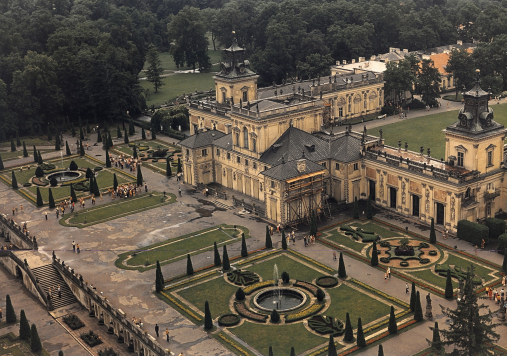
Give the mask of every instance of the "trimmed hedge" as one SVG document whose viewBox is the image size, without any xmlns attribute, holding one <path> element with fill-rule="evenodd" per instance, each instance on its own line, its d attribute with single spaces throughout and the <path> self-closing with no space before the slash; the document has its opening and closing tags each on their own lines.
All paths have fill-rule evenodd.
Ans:
<svg viewBox="0 0 507 356">
<path fill-rule="evenodd" d="M 504 252 L 507 247 L 507 233 L 503 233 L 505 234 L 501 234 L 498 238 L 498 243 L 497 252 L 501 254 L 504 254 Z"/>
<path fill-rule="evenodd" d="M 240 318 L 238 315 L 234 314 L 226 314 L 219 317 L 218 322 L 220 326 L 232 326 L 236 325 L 240 322 Z"/>
<path fill-rule="evenodd" d="M 483 239 L 487 243 L 489 240 L 489 229 L 487 226 L 465 220 L 459 220 L 457 227 L 457 237 L 462 240 L 472 243 L 474 245 L 480 246 Z"/>
<path fill-rule="evenodd" d="M 495 218 L 486 218 L 485 220 L 485 224 L 489 229 L 489 236 L 496 239 L 497 238 L 501 235 L 505 233 L 506 224 L 504 220 L 499 219 Z"/>
</svg>

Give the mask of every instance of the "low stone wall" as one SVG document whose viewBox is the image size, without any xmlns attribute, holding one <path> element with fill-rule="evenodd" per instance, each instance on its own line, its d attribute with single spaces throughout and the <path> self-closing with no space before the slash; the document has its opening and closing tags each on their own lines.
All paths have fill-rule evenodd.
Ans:
<svg viewBox="0 0 507 356">
<path fill-rule="evenodd" d="M 62 261 L 53 255 L 53 263 L 80 303 L 89 310 L 91 316 L 95 316 L 99 321 L 103 320 L 104 328 L 112 328 L 112 332 L 120 339 L 123 338 L 126 348 L 131 344 L 136 355 L 153 356 L 171 356 L 170 351 L 165 349 L 157 342 L 155 338 L 130 321 L 122 310 L 113 307 L 107 299 L 84 282 L 82 275 L 76 274 L 73 269 L 68 266 Z"/>
<path fill-rule="evenodd" d="M 30 237 L 28 233 L 23 233 L 22 228 L 15 222 L 11 219 L 7 218 L 6 214 L 0 214 L 0 237 L 4 237 L 8 241 L 15 245 L 18 249 L 38 249 L 36 239 L 35 237 Z"/>
<path fill-rule="evenodd" d="M 0 253 L 0 264 L 6 268 L 11 274 L 22 280 L 23 285 L 45 306 L 49 308 L 48 303 L 42 289 L 37 282 L 36 278 L 29 267 L 26 261 L 22 261 L 17 257 L 13 251 L 7 250 L 2 250 Z"/>
</svg>

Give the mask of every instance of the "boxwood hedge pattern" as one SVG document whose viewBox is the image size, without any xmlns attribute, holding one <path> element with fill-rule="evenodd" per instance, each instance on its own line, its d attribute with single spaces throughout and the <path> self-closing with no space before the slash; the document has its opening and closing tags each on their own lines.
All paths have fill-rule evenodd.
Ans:
<svg viewBox="0 0 507 356">
<path fill-rule="evenodd" d="M 333 276 L 321 276 L 316 279 L 316 284 L 321 287 L 325 288 L 329 288 L 337 286 L 339 282 L 337 278 Z"/>
</svg>

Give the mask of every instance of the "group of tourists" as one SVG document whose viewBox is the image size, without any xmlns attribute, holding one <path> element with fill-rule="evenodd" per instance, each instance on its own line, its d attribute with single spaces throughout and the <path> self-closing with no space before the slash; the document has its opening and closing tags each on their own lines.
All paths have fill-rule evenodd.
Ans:
<svg viewBox="0 0 507 356">
<path fill-rule="evenodd" d="M 12 215 L 14 216 L 18 211 L 18 207 L 16 206 L 12 208 Z M 20 205 L 20 210 L 23 211 L 23 205 Z"/>
<path fill-rule="evenodd" d="M 132 319 L 132 323 L 141 328 L 143 328 L 143 323 L 141 318 L 139 318 L 133 317 Z"/>
<path fill-rule="evenodd" d="M 13 244 L 9 244 L 11 245 L 0 246 L 0 250 L 13 250 L 14 248 Z"/>
<path fill-rule="evenodd" d="M 59 284 L 57 287 L 49 287 L 46 295 L 48 300 L 49 300 L 53 297 L 53 293 L 54 294 L 58 295 L 58 298 L 61 298 L 61 289 Z"/>
<path fill-rule="evenodd" d="M 123 169 L 125 168 L 130 169 L 130 172 L 135 172 L 137 167 L 142 165 L 142 161 L 138 160 L 137 158 L 135 159 L 131 157 L 127 157 L 122 155 L 120 155 L 116 158 L 114 158 L 111 154 L 110 157 L 111 163 L 115 165 L 115 167 Z"/>
<path fill-rule="evenodd" d="M 72 243 L 73 251 L 77 253 L 80 253 L 80 247 L 78 243 L 75 243 L 75 241 L 72 241 Z"/>
<path fill-rule="evenodd" d="M 142 191 L 142 188 L 132 183 L 127 184 L 119 185 L 116 190 L 110 188 L 110 192 L 112 200 L 114 200 L 116 196 L 117 197 L 122 198 L 126 198 L 131 197 L 136 195 Z"/>
</svg>

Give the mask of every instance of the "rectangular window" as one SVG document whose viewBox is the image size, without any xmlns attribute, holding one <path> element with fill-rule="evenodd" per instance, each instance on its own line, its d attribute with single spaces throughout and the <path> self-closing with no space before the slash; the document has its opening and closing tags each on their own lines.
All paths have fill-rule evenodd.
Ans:
<svg viewBox="0 0 507 356">
<path fill-rule="evenodd" d="M 227 159 L 230 160 L 231 158 L 231 154 L 229 153 L 227 153 Z"/>
<path fill-rule="evenodd" d="M 457 155 L 458 156 L 457 159 L 457 165 L 462 167 L 464 162 L 464 153 L 462 152 L 458 152 Z"/>
<path fill-rule="evenodd" d="M 241 159 L 238 155 L 237 160 L 238 165 L 240 162 L 241 164 Z"/>
<path fill-rule="evenodd" d="M 217 149 L 216 153 L 219 158 L 220 156 L 220 151 L 221 150 Z"/>
<path fill-rule="evenodd" d="M 257 165 L 254 161 L 253 165 L 253 169 L 257 169 Z"/>
<path fill-rule="evenodd" d="M 202 156 L 207 156 L 207 149 L 203 149 L 202 152 Z"/>
<path fill-rule="evenodd" d="M 255 152 L 256 152 L 256 139 L 252 139 L 252 151 Z"/>
<path fill-rule="evenodd" d="M 188 148 L 187 150 L 186 148 L 186 155 L 189 156 L 189 152 L 190 153 Z"/>
<path fill-rule="evenodd" d="M 494 152 L 490 151 L 488 153 L 487 151 L 487 155 L 488 159 L 487 157 L 488 162 L 488 166 L 492 166 L 493 164 L 493 153 Z"/>
<path fill-rule="evenodd" d="M 248 100 L 248 91 L 243 91 L 243 101 L 245 104 Z"/>
<path fill-rule="evenodd" d="M 325 162 L 323 162 L 322 165 L 323 166 L 326 168 L 327 168 L 327 163 Z"/>
<path fill-rule="evenodd" d="M 264 166 L 264 171 L 265 171 L 269 168 L 267 166 Z"/>
<path fill-rule="evenodd" d="M 335 170 L 339 170 L 340 168 L 340 164 L 339 163 L 335 163 Z"/>
<path fill-rule="evenodd" d="M 271 188 L 274 189 L 275 187 L 275 181 L 271 181 Z"/>
<path fill-rule="evenodd" d="M 353 168 L 355 171 L 358 170 L 358 163 L 354 163 Z"/>
<path fill-rule="evenodd" d="M 246 158 L 245 160 L 245 166 L 248 166 L 249 164 L 249 162 Z"/>
<path fill-rule="evenodd" d="M 343 107 L 340 107 L 339 110 L 339 117 L 343 117 Z"/>
</svg>

